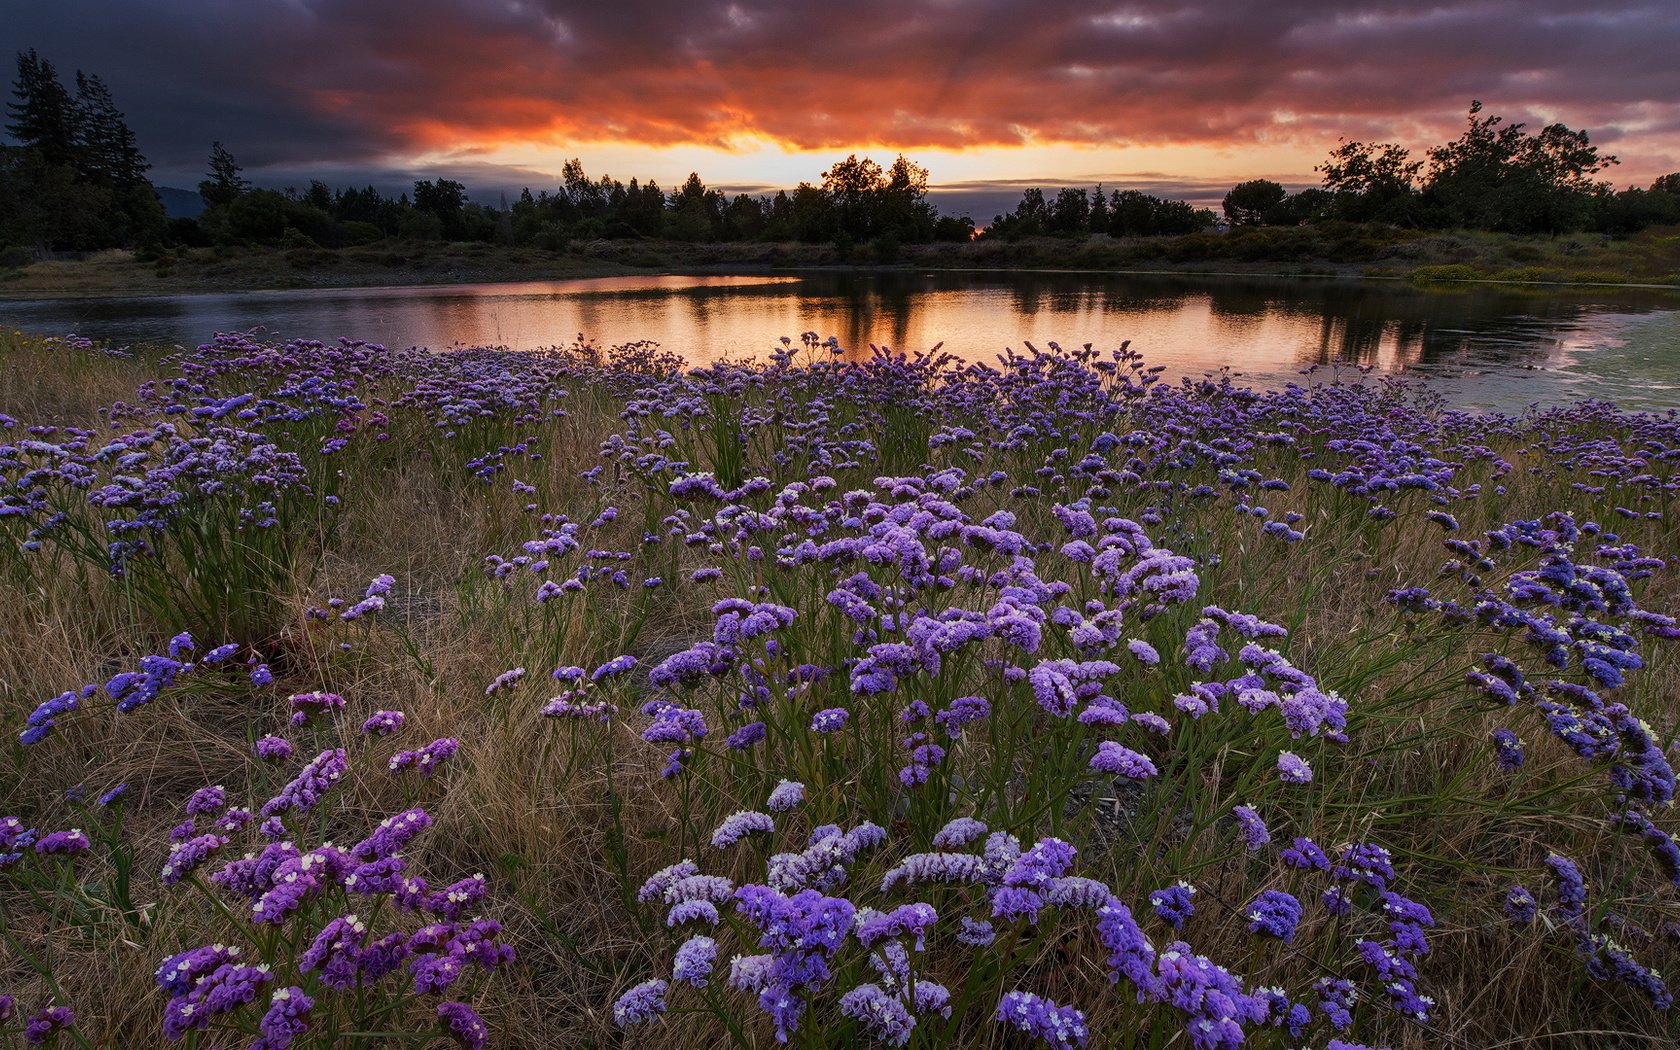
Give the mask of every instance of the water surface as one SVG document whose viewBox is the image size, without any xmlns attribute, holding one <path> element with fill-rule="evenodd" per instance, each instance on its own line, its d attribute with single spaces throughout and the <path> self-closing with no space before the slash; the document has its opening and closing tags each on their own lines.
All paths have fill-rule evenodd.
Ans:
<svg viewBox="0 0 1680 1050">
<path fill-rule="evenodd" d="M 218 331 L 253 331 L 270 338 L 351 336 L 395 346 L 500 345 L 524 350 L 570 342 L 581 336 L 606 345 L 650 338 L 694 361 L 761 356 L 785 337 L 808 331 L 835 337 L 854 356 L 874 345 L 915 352 L 937 344 L 968 359 L 990 359 L 1006 347 L 1091 344 L 1108 349 L 1126 340 L 1174 377 L 1228 369 L 1253 385 L 1273 386 L 1296 379 L 1308 366 L 1346 362 L 1385 372 L 1431 377 L 1462 404 L 1510 409 L 1594 396 L 1644 408 L 1680 406 L 1680 297 L 1671 292 L 1630 290 L 1537 290 L 1485 285 L 1452 292 L 1425 292 L 1400 282 L 1201 276 L 892 271 L 735 276 L 644 276 L 527 283 L 290 291 L 0 303 L 0 324 L 55 334 L 70 332 L 124 342 L 196 344 Z"/>
</svg>

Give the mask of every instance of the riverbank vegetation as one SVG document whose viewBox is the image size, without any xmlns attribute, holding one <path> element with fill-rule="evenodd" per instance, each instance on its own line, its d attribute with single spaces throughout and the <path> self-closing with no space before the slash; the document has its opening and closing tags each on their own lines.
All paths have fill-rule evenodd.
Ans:
<svg viewBox="0 0 1680 1050">
<path fill-rule="evenodd" d="M 564 252 L 473 243 L 398 240 L 341 249 L 183 248 L 153 253 L 115 250 L 0 270 L 0 297 L 17 299 L 176 294 L 221 291 L 536 281 L 658 273 L 767 273 L 827 268 L 1123 272 L 1399 279 L 1442 292 L 1489 280 L 1541 289 L 1560 284 L 1636 284 L 1680 287 L 1680 230 L 1657 229 L 1614 240 L 1589 233 L 1540 238 L 1471 232 L 1410 231 L 1341 224 L 1301 227 L 1262 227 L 1225 233 L 1143 238 L 1088 237 L 1075 240 L 1048 236 L 892 247 L 888 253 L 866 245 L 843 252 L 831 244 L 768 242 L 703 243 L 601 239 L 571 244 Z"/>
<path fill-rule="evenodd" d="M 463 1046 L 948 1046 L 1333 1047 L 1662 1046 L 1680 1038 L 1668 983 L 1680 958 L 1673 768 L 1680 422 L 1592 402 L 1514 417 L 1458 413 L 1421 386 L 1322 369 L 1280 392 L 1163 377 L 1130 352 L 1027 348 L 993 364 L 841 351 L 811 334 L 757 363 L 692 369 L 659 347 L 391 351 L 363 343 L 263 345 L 241 336 L 170 354 L 12 335 L 0 337 L 0 610 L 15 644 L 1 649 L 0 1036 L 66 1045 Z"/>
</svg>

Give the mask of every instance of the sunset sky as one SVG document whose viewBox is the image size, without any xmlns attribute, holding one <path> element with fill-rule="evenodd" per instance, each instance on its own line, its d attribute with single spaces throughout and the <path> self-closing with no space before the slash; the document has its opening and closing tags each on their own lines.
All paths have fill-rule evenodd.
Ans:
<svg viewBox="0 0 1680 1050">
<path fill-rule="evenodd" d="M 302 186 L 312 177 L 397 187 L 419 174 L 459 177 L 481 199 L 552 184 L 564 159 L 577 155 L 592 176 L 654 178 L 670 189 L 692 170 L 727 190 L 794 186 L 853 150 L 885 161 L 901 150 L 931 170 L 943 206 L 989 218 L 1029 184 L 1103 183 L 1207 201 L 1241 178 L 1264 176 L 1303 186 L 1338 137 L 1400 141 L 1417 149 L 1456 136 L 1471 97 L 1509 118 L 1583 128 L 1624 163 L 1608 173 L 1616 185 L 1643 184 L 1680 164 L 1680 3 L 1525 0 L 1036 3 L 1001 0 L 484 0 L 60 0 L 7 4 L 0 40 L 9 54 L 33 46 L 69 79 L 77 67 L 104 76 L 139 136 L 158 185 L 195 186 L 212 140 L 223 140 L 258 183 Z"/>
</svg>

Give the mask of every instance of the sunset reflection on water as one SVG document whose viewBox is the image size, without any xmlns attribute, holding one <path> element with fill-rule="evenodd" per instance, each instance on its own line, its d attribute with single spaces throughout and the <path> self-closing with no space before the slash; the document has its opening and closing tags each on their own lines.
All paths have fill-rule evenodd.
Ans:
<svg viewBox="0 0 1680 1050">
<path fill-rule="evenodd" d="M 990 360 L 1006 348 L 1091 345 L 1108 350 L 1127 340 L 1171 377 L 1227 370 L 1256 386 L 1288 382 L 1309 366 L 1344 362 L 1440 378 L 1475 403 L 1509 407 L 1594 394 L 1654 405 L 1674 404 L 1680 387 L 1680 339 L 1674 295 L 1658 292 L 1543 292 L 1484 286 L 1461 292 L 1425 292 L 1401 282 L 1263 278 L 972 272 L 829 272 L 764 276 L 644 276 L 511 284 L 323 290 L 0 304 L 0 322 L 52 333 L 71 331 L 122 341 L 199 342 L 215 331 L 256 330 L 276 338 L 352 336 L 395 346 L 499 345 L 521 350 L 566 344 L 581 336 L 603 345 L 650 339 L 698 364 L 724 357 L 755 358 L 806 331 L 837 338 L 849 357 L 868 355 L 871 345 L 913 353 L 936 345 L 966 360 Z"/>
</svg>

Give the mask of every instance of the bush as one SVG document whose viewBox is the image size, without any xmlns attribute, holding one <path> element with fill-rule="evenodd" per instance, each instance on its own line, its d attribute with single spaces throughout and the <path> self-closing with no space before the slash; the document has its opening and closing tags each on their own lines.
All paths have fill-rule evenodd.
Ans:
<svg viewBox="0 0 1680 1050">
<path fill-rule="evenodd" d="M 312 238 L 294 226 L 287 226 L 280 239 L 280 246 L 284 249 L 319 249 L 320 245 Z"/>
<path fill-rule="evenodd" d="M 356 246 L 364 246 L 376 243 L 384 239 L 384 233 L 380 228 L 372 223 L 352 220 L 342 224 L 344 235 L 349 244 Z"/>
<path fill-rule="evenodd" d="M 1419 267 L 1413 270 L 1410 278 L 1414 284 L 1424 284 L 1442 282 L 1471 281 L 1485 280 L 1489 276 L 1483 271 L 1467 264 L 1439 264 Z"/>
</svg>

